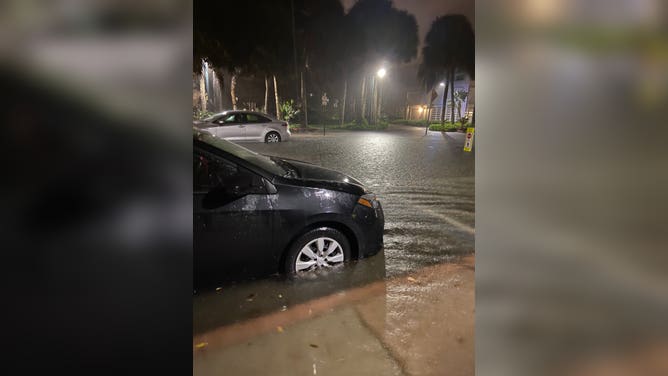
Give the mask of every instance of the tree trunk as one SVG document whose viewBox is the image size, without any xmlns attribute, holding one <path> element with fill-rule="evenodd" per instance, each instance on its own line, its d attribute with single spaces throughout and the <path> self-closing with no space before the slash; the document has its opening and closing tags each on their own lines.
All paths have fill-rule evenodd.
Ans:
<svg viewBox="0 0 668 376">
<path fill-rule="evenodd" d="M 462 104 L 462 100 L 459 98 L 458 97 L 456 101 L 457 107 L 457 114 L 459 119 L 463 118 L 462 117 L 461 110 Z"/>
<path fill-rule="evenodd" d="M 445 121 L 446 100 L 448 95 L 448 91 L 449 83 L 446 79 L 443 91 L 443 95 L 441 105 L 442 106 L 441 111 L 441 125 L 444 125 Z"/>
<path fill-rule="evenodd" d="M 346 99 L 347 101 L 347 80 L 348 79 L 344 80 L 344 87 L 342 104 L 341 111 L 341 119 L 340 124 L 343 125 L 345 121 Z"/>
<path fill-rule="evenodd" d="M 360 117 L 363 121 L 366 117 L 365 113 L 366 111 L 366 76 L 363 76 L 362 83 L 360 102 L 361 106 L 361 112 L 360 110 L 361 115 Z"/>
<path fill-rule="evenodd" d="M 382 105 L 382 82 L 380 79 L 378 82 L 378 88 L 377 93 L 378 91 L 377 97 L 378 95 L 377 104 L 377 110 L 376 117 L 377 121 L 379 121 L 381 113 Z"/>
<path fill-rule="evenodd" d="M 304 129 L 308 128 L 308 116 L 307 99 L 305 95 L 304 82 L 304 77 L 303 70 L 300 74 L 300 90 L 302 102 L 302 106 L 304 117 L 303 127 Z"/>
<path fill-rule="evenodd" d="M 224 109 L 223 106 L 223 92 L 224 86 L 223 88 L 224 80 L 224 75 L 222 74 L 222 70 L 216 69 L 214 71 L 215 80 L 214 82 L 216 83 L 215 88 L 215 93 L 217 101 L 217 110 L 221 111 Z"/>
<path fill-rule="evenodd" d="M 455 122 L 455 105 L 454 84 L 455 70 L 454 67 L 451 71 L 450 76 L 450 80 L 451 110 L 451 123 L 454 124 Z"/>
<path fill-rule="evenodd" d="M 273 76 L 274 90 L 276 109 L 276 118 L 279 120 L 281 120 L 280 113 L 279 100 L 277 84 L 276 76 L 274 74 Z"/>
<path fill-rule="evenodd" d="M 377 84 L 378 82 L 374 74 L 374 76 L 372 76 L 372 91 L 371 100 L 372 106 L 370 114 L 371 123 L 375 124 L 376 122 L 376 116 L 378 104 L 378 91 Z"/>
<path fill-rule="evenodd" d="M 233 110 L 237 110 L 237 106 L 236 87 L 236 83 L 237 77 L 234 73 L 231 78 L 230 90 L 230 94 L 232 103 L 232 108 Z"/>
<path fill-rule="evenodd" d="M 268 78 L 265 74 L 265 90 L 263 113 L 268 113 L 268 102 L 269 84 Z"/>
</svg>

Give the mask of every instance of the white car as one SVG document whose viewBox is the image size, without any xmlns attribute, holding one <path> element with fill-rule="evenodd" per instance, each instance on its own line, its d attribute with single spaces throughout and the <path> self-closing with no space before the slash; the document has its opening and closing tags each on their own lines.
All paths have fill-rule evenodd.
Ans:
<svg viewBox="0 0 668 376">
<path fill-rule="evenodd" d="M 212 134 L 218 137 L 232 141 L 256 141 L 272 143 L 290 140 L 290 134 L 288 122 L 278 120 L 264 113 L 249 111 L 227 111 L 213 115 L 201 121 L 194 121 L 195 128 L 203 129 Z"/>
</svg>

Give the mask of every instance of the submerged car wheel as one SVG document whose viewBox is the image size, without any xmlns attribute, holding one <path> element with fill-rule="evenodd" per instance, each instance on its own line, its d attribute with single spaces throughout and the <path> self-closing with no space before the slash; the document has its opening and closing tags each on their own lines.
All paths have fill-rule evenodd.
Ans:
<svg viewBox="0 0 668 376">
<path fill-rule="evenodd" d="M 335 229 L 323 227 L 309 231 L 296 240 L 290 248 L 285 259 L 284 269 L 287 273 L 291 274 L 330 268 L 341 264 L 349 260 L 351 256 L 350 246 L 348 240 L 341 232 Z"/>
<path fill-rule="evenodd" d="M 269 132 L 265 137 L 265 142 L 268 143 L 274 143 L 282 141 L 280 135 L 276 132 Z"/>
</svg>

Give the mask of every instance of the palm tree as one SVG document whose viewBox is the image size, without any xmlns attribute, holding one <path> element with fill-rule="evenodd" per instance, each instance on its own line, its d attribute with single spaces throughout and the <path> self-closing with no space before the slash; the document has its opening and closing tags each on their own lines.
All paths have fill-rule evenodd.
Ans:
<svg viewBox="0 0 668 376">
<path fill-rule="evenodd" d="M 292 50 L 283 47 L 292 44 L 290 14 L 282 2 L 273 0 L 246 0 L 235 5 L 236 13 L 253 15 L 253 23 L 262 27 L 248 27 L 247 17 L 226 17 L 223 22 L 220 15 L 229 13 L 229 6 L 225 1 L 211 0 L 199 0 L 194 2 L 194 35 L 193 54 L 194 61 L 193 72 L 197 73 L 202 70 L 198 66 L 202 60 L 207 61 L 210 66 L 225 69 L 231 73 L 230 95 L 233 107 L 236 107 L 236 89 L 237 77 L 249 75 L 265 75 L 273 79 L 277 115 L 279 114 L 277 76 L 284 73 L 292 60 Z M 264 91 L 268 91 L 267 79 Z"/>
<path fill-rule="evenodd" d="M 416 56 L 418 43 L 417 24 L 415 16 L 394 7 L 391 0 L 358 0 L 346 15 L 348 28 L 350 32 L 348 51 L 348 66 L 357 71 L 357 75 L 361 78 L 360 113 L 358 117 L 365 121 L 368 97 L 375 95 L 377 84 L 372 86 L 367 83 L 370 77 L 374 77 L 377 70 L 382 62 L 389 64 L 408 62 Z M 372 116 L 372 121 L 377 112 L 376 101 L 371 101 L 373 107 L 369 112 Z"/>
<path fill-rule="evenodd" d="M 438 81 L 447 80 L 441 112 L 441 124 L 445 122 L 445 98 L 447 94 L 447 85 L 449 84 L 451 93 L 454 91 L 454 84 L 455 72 L 458 68 L 474 79 L 475 51 L 475 45 L 473 28 L 467 18 L 462 15 L 446 15 L 437 18 L 432 24 L 426 36 L 422 54 L 422 59 L 418 71 L 418 75 L 427 90 L 431 89 Z M 454 95 L 451 94 L 451 119 L 454 123 Z"/>
</svg>

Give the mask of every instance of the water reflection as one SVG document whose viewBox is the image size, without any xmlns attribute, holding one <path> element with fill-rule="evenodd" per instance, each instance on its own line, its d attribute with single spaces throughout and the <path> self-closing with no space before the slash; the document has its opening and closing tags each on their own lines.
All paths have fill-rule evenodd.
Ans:
<svg viewBox="0 0 668 376">
<path fill-rule="evenodd" d="M 196 290 L 193 299 L 193 331 L 194 335 L 222 326 L 261 316 L 269 313 L 283 311 L 301 303 L 330 295 L 353 288 L 384 280 L 386 275 L 385 260 L 385 254 L 382 250 L 377 255 L 364 259 L 348 263 L 339 267 L 298 276 L 291 277 L 283 276 L 274 276 L 260 280 L 232 283 L 219 286 L 208 286 L 200 290 Z"/>
<path fill-rule="evenodd" d="M 356 267 L 378 265 L 378 263 L 358 263 L 335 275 L 338 284 L 333 286 L 324 281 L 307 281 L 303 279 L 284 281 L 294 293 L 321 296 L 302 303 L 290 304 L 289 308 L 197 334 L 193 338 L 193 370 L 195 375 L 234 374 L 263 374 L 282 375 L 311 374 L 315 368 L 316 374 L 393 375 L 455 374 L 468 375 L 474 373 L 474 274 L 472 257 L 464 257 L 456 264 L 440 264 L 420 269 L 408 275 L 386 278 L 344 290 L 339 290 L 344 284 L 356 284 L 367 271 L 374 273 L 379 269 L 364 270 Z M 320 287 L 327 289 L 321 294 Z"/>
</svg>

